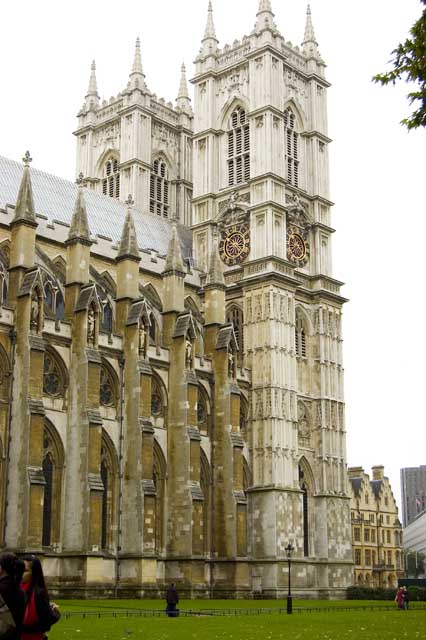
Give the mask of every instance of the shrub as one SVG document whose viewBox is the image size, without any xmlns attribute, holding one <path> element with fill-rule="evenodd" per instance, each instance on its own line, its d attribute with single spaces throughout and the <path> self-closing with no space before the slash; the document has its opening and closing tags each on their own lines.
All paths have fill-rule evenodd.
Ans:
<svg viewBox="0 0 426 640">
<path fill-rule="evenodd" d="M 347 589 L 347 599 L 352 600 L 394 600 L 396 592 L 396 589 L 372 588 L 356 586 L 352 586 Z"/>
</svg>

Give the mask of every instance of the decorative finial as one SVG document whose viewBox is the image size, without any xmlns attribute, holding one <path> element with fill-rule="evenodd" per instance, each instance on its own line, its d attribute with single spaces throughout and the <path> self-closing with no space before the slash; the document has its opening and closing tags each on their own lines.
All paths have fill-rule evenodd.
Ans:
<svg viewBox="0 0 426 640">
<path fill-rule="evenodd" d="M 25 153 L 24 157 L 22 159 L 24 166 L 28 167 L 29 165 L 32 161 L 32 159 L 30 155 L 30 151 L 29 153 L 28 149 Z"/>
<path fill-rule="evenodd" d="M 80 186 L 84 185 L 83 184 L 84 178 L 84 174 L 81 172 L 80 172 L 76 180 L 76 184 Z"/>
<path fill-rule="evenodd" d="M 306 21 L 304 39 L 302 43 L 303 53 L 307 56 L 319 57 L 318 44 L 315 35 L 312 21 L 310 5 L 308 4 L 307 6 Z"/>
<path fill-rule="evenodd" d="M 259 0 L 257 16 L 255 27 L 255 30 L 259 32 L 266 29 L 275 30 L 276 26 L 274 20 L 274 14 L 272 10 L 271 1 L 269 0 Z"/>
<path fill-rule="evenodd" d="M 207 39 L 215 39 L 216 41 L 216 34 L 213 19 L 213 11 L 212 4 L 211 0 L 209 0 L 208 7 L 208 13 L 206 27 L 204 36 L 204 40 Z"/>
<path fill-rule="evenodd" d="M 134 205 L 134 201 L 131 194 L 129 194 L 127 200 L 125 200 L 125 203 L 129 208 L 133 206 Z"/>
</svg>

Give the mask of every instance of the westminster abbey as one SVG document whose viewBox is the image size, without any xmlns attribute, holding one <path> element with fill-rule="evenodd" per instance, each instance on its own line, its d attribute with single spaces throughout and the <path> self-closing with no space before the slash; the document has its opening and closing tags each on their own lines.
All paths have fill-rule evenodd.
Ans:
<svg viewBox="0 0 426 640">
<path fill-rule="evenodd" d="M 352 579 L 350 506 L 346 473 L 341 318 L 341 283 L 332 277 L 327 118 L 327 82 L 308 7 L 303 43 L 298 47 L 285 40 L 276 24 L 270 0 L 259 0 L 252 33 L 220 48 L 209 2 L 206 28 L 196 60 L 191 102 L 184 66 L 175 105 L 153 94 L 144 74 L 139 39 L 127 86 L 107 102 L 99 99 L 94 62 L 85 100 L 78 114 L 76 184 L 33 168 L 29 152 L 20 163 L 0 157 L 0 547 L 18 552 L 34 552 L 42 558 L 51 591 L 66 596 L 162 596 L 166 583 L 175 582 L 181 594 L 194 597 L 281 597 L 288 591 L 287 546 L 292 544 L 292 585 L 295 593 L 309 597 L 340 597 Z"/>
</svg>

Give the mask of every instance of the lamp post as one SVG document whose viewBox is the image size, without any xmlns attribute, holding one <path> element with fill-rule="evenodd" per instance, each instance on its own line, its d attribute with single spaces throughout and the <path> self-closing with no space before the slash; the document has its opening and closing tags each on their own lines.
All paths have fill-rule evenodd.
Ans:
<svg viewBox="0 0 426 640">
<path fill-rule="evenodd" d="M 287 607 L 287 614 L 292 614 L 292 606 L 291 583 L 291 555 L 295 548 L 289 542 L 285 550 L 287 554 L 288 566 L 288 584 Z"/>
</svg>

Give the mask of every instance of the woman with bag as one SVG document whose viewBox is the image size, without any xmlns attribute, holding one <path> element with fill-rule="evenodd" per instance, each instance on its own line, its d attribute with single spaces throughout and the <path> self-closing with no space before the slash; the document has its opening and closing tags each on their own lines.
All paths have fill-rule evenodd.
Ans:
<svg viewBox="0 0 426 640">
<path fill-rule="evenodd" d="M 49 631 L 52 623 L 51 616 L 51 607 L 40 560 L 34 556 L 27 556 L 24 558 L 25 570 L 22 580 L 21 587 L 24 591 L 27 599 L 23 622 L 21 629 L 21 640 L 46 640 L 46 631 Z"/>
<path fill-rule="evenodd" d="M 18 640 L 21 627 L 23 621 L 25 606 L 25 595 L 19 585 L 21 580 L 24 568 L 24 563 L 16 558 L 14 554 L 10 553 L 3 553 L 0 557 L 0 638 L 6 638 L 9 640 Z"/>
</svg>

